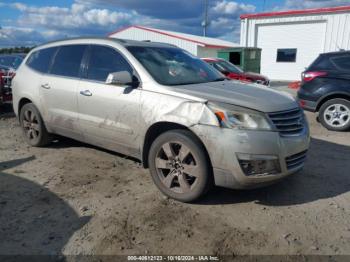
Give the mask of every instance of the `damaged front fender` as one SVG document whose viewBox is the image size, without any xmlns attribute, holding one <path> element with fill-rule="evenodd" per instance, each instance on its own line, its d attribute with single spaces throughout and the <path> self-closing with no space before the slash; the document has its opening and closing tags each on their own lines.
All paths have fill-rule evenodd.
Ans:
<svg viewBox="0 0 350 262">
<path fill-rule="evenodd" d="M 205 102 L 191 101 L 178 98 L 163 96 L 156 105 L 147 99 L 143 101 L 141 110 L 142 114 L 142 118 L 149 126 L 155 123 L 160 122 L 169 122 L 179 124 L 188 127 L 199 124 L 216 126 L 220 126 L 218 120 L 214 113 L 209 109 Z M 148 107 L 148 105 L 152 104 L 152 107 Z"/>
</svg>

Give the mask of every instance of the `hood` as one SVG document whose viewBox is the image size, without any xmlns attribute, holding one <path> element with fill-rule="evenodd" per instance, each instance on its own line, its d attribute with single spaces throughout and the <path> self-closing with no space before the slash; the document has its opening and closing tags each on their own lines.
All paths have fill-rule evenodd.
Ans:
<svg viewBox="0 0 350 262">
<path fill-rule="evenodd" d="M 261 80 L 265 80 L 268 78 L 265 76 L 257 73 L 249 72 L 244 72 L 244 74 L 243 72 L 244 76 L 254 79 Z"/>
<path fill-rule="evenodd" d="M 249 108 L 263 112 L 275 112 L 293 109 L 299 106 L 293 97 L 287 93 L 276 91 L 266 87 L 241 83 L 237 81 L 222 81 L 220 82 L 214 82 L 189 85 L 180 85 L 173 88 L 175 92 L 183 93 L 201 98 L 213 102 L 220 102 Z"/>
</svg>

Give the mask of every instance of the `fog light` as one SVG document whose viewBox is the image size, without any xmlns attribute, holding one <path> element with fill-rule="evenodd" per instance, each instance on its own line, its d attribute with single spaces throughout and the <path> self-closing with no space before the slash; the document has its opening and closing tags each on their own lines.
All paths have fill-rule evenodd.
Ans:
<svg viewBox="0 0 350 262">
<path fill-rule="evenodd" d="M 241 168 L 246 176 L 261 176 L 272 175 L 277 174 L 281 172 L 280 165 L 279 161 L 277 156 L 267 155 L 258 155 L 244 154 L 238 153 L 237 156 Z"/>
</svg>

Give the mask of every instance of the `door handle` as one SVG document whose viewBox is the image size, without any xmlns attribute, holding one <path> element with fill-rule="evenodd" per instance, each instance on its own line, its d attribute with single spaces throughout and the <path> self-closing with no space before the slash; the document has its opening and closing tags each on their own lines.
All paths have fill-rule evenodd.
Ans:
<svg viewBox="0 0 350 262">
<path fill-rule="evenodd" d="M 41 87 L 45 89 L 50 89 L 51 88 L 49 84 L 45 83 L 47 84 L 42 84 Z"/>
<path fill-rule="evenodd" d="M 84 96 L 92 96 L 92 93 L 88 90 L 83 90 L 85 91 L 80 91 L 80 94 Z"/>
</svg>

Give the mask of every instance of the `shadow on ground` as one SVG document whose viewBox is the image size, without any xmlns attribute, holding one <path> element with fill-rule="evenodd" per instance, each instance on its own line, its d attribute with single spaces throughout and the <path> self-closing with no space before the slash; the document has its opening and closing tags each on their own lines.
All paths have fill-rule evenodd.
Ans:
<svg viewBox="0 0 350 262">
<path fill-rule="evenodd" d="M 0 118 L 10 118 L 15 117 L 15 115 L 13 111 L 12 104 L 2 104 L 4 105 L 0 105 Z"/>
<path fill-rule="evenodd" d="M 254 190 L 231 190 L 220 188 L 216 188 L 197 204 L 205 204 L 209 205 L 216 204 L 231 204 L 245 202 L 255 201 L 260 204 L 271 206 L 280 206 L 302 204 L 322 199 L 334 197 L 346 193 L 350 190 L 350 147 L 312 138 L 311 144 L 306 164 L 303 170 L 296 174 L 289 177 L 282 181 L 268 187 Z"/>
<path fill-rule="evenodd" d="M 4 172 L 7 169 L 13 168 L 29 161 L 34 160 L 34 157 L 30 157 L 0 163 L 0 255 L 26 255 L 33 254 L 38 255 L 43 254 L 50 255 L 61 254 L 62 249 L 74 232 L 83 227 L 89 221 L 90 217 L 81 217 L 62 199 L 44 187 L 31 181 L 15 175 L 11 175 Z"/>
</svg>

